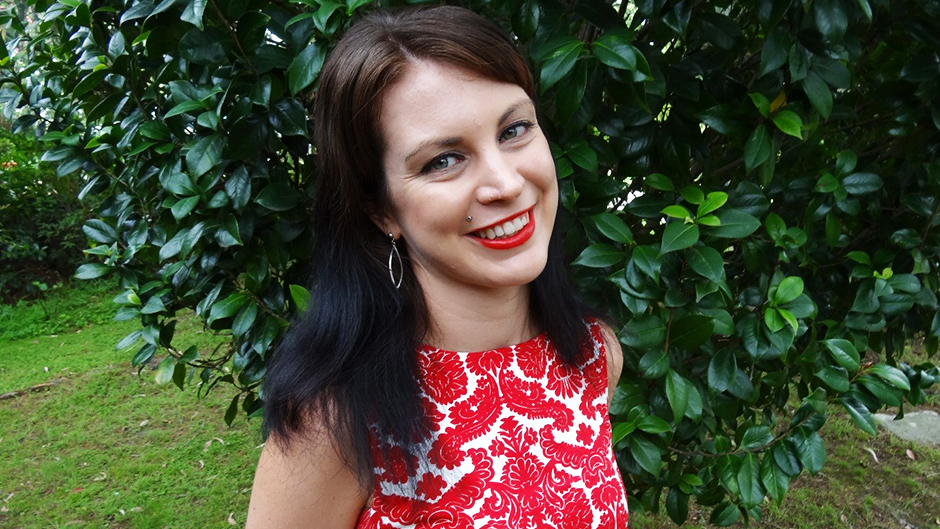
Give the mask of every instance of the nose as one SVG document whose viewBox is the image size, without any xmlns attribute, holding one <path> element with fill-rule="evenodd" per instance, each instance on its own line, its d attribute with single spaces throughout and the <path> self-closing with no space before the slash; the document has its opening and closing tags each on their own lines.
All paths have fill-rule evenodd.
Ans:
<svg viewBox="0 0 940 529">
<path fill-rule="evenodd" d="M 480 203 L 487 204 L 494 202 L 510 202 L 517 198 L 523 191 L 525 179 L 514 162 L 510 154 L 498 150 L 482 157 L 480 182 L 477 189 L 477 198 Z"/>
</svg>

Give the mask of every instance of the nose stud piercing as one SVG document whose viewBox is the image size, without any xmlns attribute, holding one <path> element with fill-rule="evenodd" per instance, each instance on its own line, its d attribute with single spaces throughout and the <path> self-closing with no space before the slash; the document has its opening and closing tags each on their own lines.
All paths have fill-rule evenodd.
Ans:
<svg viewBox="0 0 940 529">
<path fill-rule="evenodd" d="M 472 216 L 467 216 L 466 219 L 467 222 L 471 222 L 472 220 Z"/>
</svg>

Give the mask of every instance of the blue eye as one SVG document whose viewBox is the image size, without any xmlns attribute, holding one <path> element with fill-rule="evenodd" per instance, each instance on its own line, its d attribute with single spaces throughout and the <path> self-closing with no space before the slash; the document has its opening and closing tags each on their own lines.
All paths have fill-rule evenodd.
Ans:
<svg viewBox="0 0 940 529">
<path fill-rule="evenodd" d="M 504 130 L 500 136 L 500 140 L 503 141 L 512 140 L 517 138 L 524 134 L 533 125 L 528 122 L 520 122 L 515 124 L 514 124 Z"/>
<path fill-rule="evenodd" d="M 421 171 L 425 173 L 433 171 L 442 171 L 448 169 L 457 163 L 458 159 L 457 155 L 453 154 L 447 154 L 438 157 L 430 161 Z"/>
</svg>

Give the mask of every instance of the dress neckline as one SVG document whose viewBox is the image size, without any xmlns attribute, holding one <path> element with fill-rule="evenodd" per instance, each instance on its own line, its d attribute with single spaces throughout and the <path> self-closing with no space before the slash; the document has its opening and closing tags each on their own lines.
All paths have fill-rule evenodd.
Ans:
<svg viewBox="0 0 940 529">
<path fill-rule="evenodd" d="M 547 343 L 547 338 L 546 333 L 542 331 L 532 338 L 513 344 L 493 349 L 473 351 L 454 351 L 422 343 L 419 348 L 419 352 L 430 353 L 443 353 L 448 354 L 471 355 L 490 353 L 506 353 L 511 351 L 530 347 L 541 340 L 543 343 Z"/>
</svg>

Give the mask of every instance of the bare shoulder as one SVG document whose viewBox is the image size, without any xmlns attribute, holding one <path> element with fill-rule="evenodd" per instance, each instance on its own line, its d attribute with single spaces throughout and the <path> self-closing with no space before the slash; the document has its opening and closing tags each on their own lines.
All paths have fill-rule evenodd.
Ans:
<svg viewBox="0 0 940 529">
<path fill-rule="evenodd" d="M 277 529 L 305 528 L 352 529 L 367 501 L 369 491 L 361 487 L 355 474 L 348 466 L 328 435 L 299 436 L 288 445 L 272 437 L 264 446 L 256 472 L 251 496 L 246 529 Z"/>
<path fill-rule="evenodd" d="M 614 391 L 622 373 L 623 363 L 623 359 L 622 348 L 616 333 L 608 324 L 602 321 L 598 320 L 601 332 L 604 339 L 607 359 L 608 397 L 608 404 L 613 397 Z"/>
</svg>

